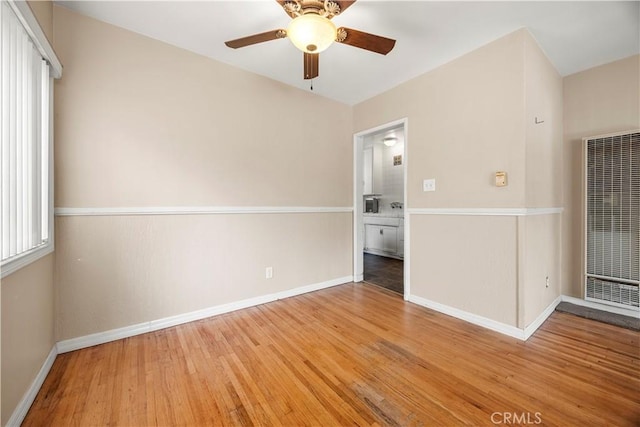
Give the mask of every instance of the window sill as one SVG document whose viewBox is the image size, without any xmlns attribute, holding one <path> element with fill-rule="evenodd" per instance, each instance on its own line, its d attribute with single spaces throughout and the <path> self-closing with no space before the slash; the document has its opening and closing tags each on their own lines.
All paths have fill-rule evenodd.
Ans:
<svg viewBox="0 0 640 427">
<path fill-rule="evenodd" d="M 54 244 L 50 242 L 24 254 L 17 258 L 8 262 L 4 265 L 2 265 L 0 273 L 0 278 L 4 279 L 7 276 L 25 267 L 51 253 L 54 252 Z"/>
</svg>

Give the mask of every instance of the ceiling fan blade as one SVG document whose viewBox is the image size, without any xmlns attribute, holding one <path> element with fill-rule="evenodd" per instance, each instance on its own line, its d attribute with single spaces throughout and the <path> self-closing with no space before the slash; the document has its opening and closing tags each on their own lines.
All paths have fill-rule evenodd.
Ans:
<svg viewBox="0 0 640 427">
<path fill-rule="evenodd" d="M 304 59 L 304 79 L 313 79 L 319 75 L 319 54 L 313 54 L 304 52 L 303 61 Z"/>
<path fill-rule="evenodd" d="M 357 0 L 332 0 L 340 6 L 340 10 L 342 14 L 348 7 L 349 7 L 353 5 L 356 1 Z"/>
<path fill-rule="evenodd" d="M 396 41 L 392 39 L 344 27 L 338 29 L 339 37 L 337 41 L 341 43 L 356 47 L 377 53 L 385 55 L 391 51 L 395 45 Z M 340 35 L 343 30 L 346 34 L 346 37 L 342 40 L 340 40 Z"/>
<path fill-rule="evenodd" d="M 281 29 L 277 29 L 279 30 L 274 30 L 237 39 L 225 42 L 225 45 L 231 48 L 235 49 L 255 44 L 273 40 L 287 37 L 286 36 L 286 31 Z"/>
</svg>

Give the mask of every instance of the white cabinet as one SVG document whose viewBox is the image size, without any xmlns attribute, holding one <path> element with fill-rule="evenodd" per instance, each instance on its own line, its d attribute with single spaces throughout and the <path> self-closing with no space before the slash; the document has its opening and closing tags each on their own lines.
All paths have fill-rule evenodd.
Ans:
<svg viewBox="0 0 640 427">
<path fill-rule="evenodd" d="M 380 232 L 380 226 L 365 224 L 365 235 L 364 248 L 365 250 L 374 249 L 382 249 L 382 236 Z"/>
<path fill-rule="evenodd" d="M 363 152 L 363 193 L 364 195 L 381 193 L 382 189 L 382 147 L 378 144 L 365 148 Z"/>
<path fill-rule="evenodd" d="M 398 227 L 372 224 L 365 224 L 365 250 L 376 252 L 383 252 L 391 254 L 396 254 L 398 251 Z"/>
<path fill-rule="evenodd" d="M 404 219 L 397 217 L 387 217 L 374 214 L 364 214 L 364 251 L 368 253 L 402 259 L 404 255 Z"/>
<path fill-rule="evenodd" d="M 398 249 L 397 246 L 397 232 L 398 228 L 394 227 L 382 226 L 381 230 L 383 233 L 383 244 L 382 251 L 390 253 L 396 253 Z"/>
</svg>

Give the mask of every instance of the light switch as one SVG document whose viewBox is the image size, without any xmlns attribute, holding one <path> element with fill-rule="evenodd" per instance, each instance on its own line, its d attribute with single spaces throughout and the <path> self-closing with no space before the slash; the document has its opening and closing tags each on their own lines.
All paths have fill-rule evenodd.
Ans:
<svg viewBox="0 0 640 427">
<path fill-rule="evenodd" d="M 426 192 L 431 192 L 436 191 L 436 180 L 434 179 L 427 179 L 423 180 L 423 191 Z"/>
<path fill-rule="evenodd" d="M 500 171 L 495 173 L 495 184 L 498 188 L 499 187 L 507 186 L 507 173 L 502 171 Z"/>
</svg>

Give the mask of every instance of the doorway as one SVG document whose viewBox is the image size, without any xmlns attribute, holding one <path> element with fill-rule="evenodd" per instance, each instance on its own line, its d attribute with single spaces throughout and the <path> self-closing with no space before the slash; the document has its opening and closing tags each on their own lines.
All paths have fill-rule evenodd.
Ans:
<svg viewBox="0 0 640 427">
<path fill-rule="evenodd" d="M 409 217 L 405 215 L 407 193 L 406 188 L 408 141 L 408 120 L 406 118 L 354 134 L 354 245 L 354 282 L 364 281 L 386 288 L 403 296 L 405 300 L 409 298 L 410 292 L 408 276 L 409 244 Z"/>
</svg>

